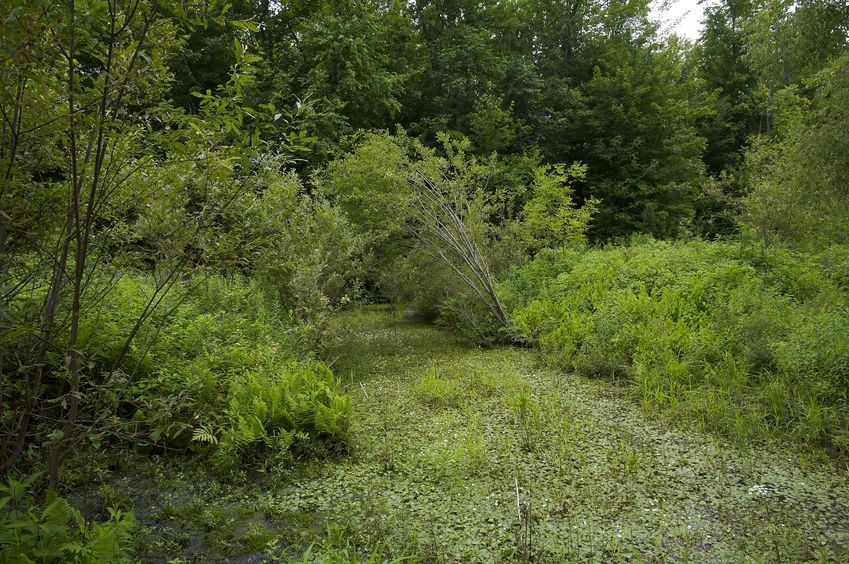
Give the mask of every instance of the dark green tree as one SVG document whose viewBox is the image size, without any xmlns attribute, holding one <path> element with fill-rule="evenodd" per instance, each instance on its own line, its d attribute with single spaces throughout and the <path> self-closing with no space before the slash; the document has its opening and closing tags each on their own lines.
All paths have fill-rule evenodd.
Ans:
<svg viewBox="0 0 849 564">
<path fill-rule="evenodd" d="M 751 0 L 725 0 L 717 4 L 706 7 L 703 31 L 695 54 L 698 60 L 699 77 L 703 80 L 703 88 L 716 96 L 715 113 L 700 123 L 700 133 L 708 140 L 704 159 L 710 173 L 715 174 L 731 170 L 737 163 L 749 136 L 758 132 L 760 111 L 757 95 L 757 76 L 746 56 L 749 39 L 747 24 L 753 13 L 753 6 Z"/>
</svg>

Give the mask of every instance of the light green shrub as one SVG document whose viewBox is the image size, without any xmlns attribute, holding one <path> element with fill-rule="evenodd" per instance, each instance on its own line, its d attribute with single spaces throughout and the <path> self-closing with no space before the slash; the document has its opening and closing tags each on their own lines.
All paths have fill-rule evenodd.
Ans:
<svg viewBox="0 0 849 564">
<path fill-rule="evenodd" d="M 671 243 L 637 239 L 629 245 L 588 251 L 576 256 L 559 251 L 541 252 L 537 259 L 511 273 L 502 283 L 511 299 L 514 329 L 546 351 L 558 364 L 588 375 L 631 382 L 644 407 L 698 419 L 706 426 L 746 440 L 771 429 L 841 449 L 849 421 L 847 417 L 849 380 L 849 300 L 830 274 L 815 260 L 783 249 L 747 243 Z"/>
<path fill-rule="evenodd" d="M 527 306 L 529 301 L 541 295 L 543 289 L 557 277 L 570 272 L 581 259 L 585 250 L 575 247 L 564 247 L 556 249 L 543 248 L 535 255 L 534 260 L 526 264 L 520 269 L 515 269 L 505 275 L 503 282 L 498 286 L 499 292 L 505 305 L 509 309 L 514 310 Z"/>
<path fill-rule="evenodd" d="M 273 372 L 261 371 L 248 373 L 233 379 L 230 384 L 228 419 L 221 441 L 222 453 L 227 460 L 233 457 L 243 461 L 257 461 L 270 451 L 277 455 L 293 447 L 304 451 L 339 448 L 347 443 L 352 413 L 350 399 L 341 393 L 340 385 L 327 367 L 320 363 L 300 363 L 292 362 Z"/>
<path fill-rule="evenodd" d="M 120 377 L 115 384 L 128 383 L 128 396 L 118 403 L 118 440 L 129 430 L 136 445 L 222 452 L 222 458 L 236 464 L 249 460 L 261 465 L 267 455 L 284 454 L 294 449 L 303 454 L 319 454 L 346 444 L 351 411 L 350 403 L 327 367 L 317 362 L 300 360 L 296 330 L 265 296 L 259 284 L 241 277 L 213 276 L 193 287 L 179 283 L 161 306 L 167 318 L 154 319 L 139 336 L 136 347 L 119 363 L 116 346 L 130 330 L 139 304 L 154 292 L 154 279 L 136 272 L 123 277 L 98 310 L 100 324 L 87 333 L 83 342 L 88 351 L 104 351 L 96 358 L 100 365 L 118 364 Z"/>
</svg>

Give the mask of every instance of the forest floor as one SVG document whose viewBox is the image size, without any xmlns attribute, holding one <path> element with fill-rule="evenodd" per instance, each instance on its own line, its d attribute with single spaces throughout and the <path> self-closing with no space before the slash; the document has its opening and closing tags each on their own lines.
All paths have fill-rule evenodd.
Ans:
<svg viewBox="0 0 849 564">
<path fill-rule="evenodd" d="M 142 558 L 156 561 L 179 555 L 186 560 L 268 561 L 293 559 L 307 561 L 391 560 L 409 556 L 411 561 L 665 561 L 754 562 L 849 561 L 849 472 L 825 458 L 774 446 L 741 447 L 660 416 L 644 414 L 625 388 L 544 367 L 536 351 L 510 348 L 479 349 L 461 345 L 449 331 L 397 318 L 389 309 L 374 307 L 344 313 L 335 320 L 336 338 L 328 356 L 351 396 L 355 411 L 350 453 L 329 460 L 301 463 L 287 474 L 254 476 L 239 485 L 218 480 L 203 466 L 180 457 L 140 461 L 108 487 L 128 497 L 144 527 Z"/>
</svg>

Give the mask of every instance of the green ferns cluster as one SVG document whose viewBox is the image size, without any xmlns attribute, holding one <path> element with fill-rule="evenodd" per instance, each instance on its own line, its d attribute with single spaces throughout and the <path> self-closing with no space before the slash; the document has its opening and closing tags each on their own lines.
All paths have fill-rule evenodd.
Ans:
<svg viewBox="0 0 849 564">
<path fill-rule="evenodd" d="M 271 449 L 278 457 L 293 448 L 310 451 L 330 446 L 346 444 L 352 412 L 350 398 L 341 393 L 340 385 L 327 367 L 319 363 L 300 363 L 292 362 L 270 377 L 264 373 L 249 373 L 236 379 L 230 390 L 228 415 L 230 422 L 221 439 L 221 453 L 225 459 L 253 460 L 260 459 Z"/>
<path fill-rule="evenodd" d="M 345 446 L 351 414 L 350 402 L 328 368 L 299 347 L 298 328 L 259 290 L 258 283 L 238 277 L 212 276 L 196 287 L 179 286 L 170 293 L 163 306 L 163 319 L 154 319 L 136 341 L 140 344 L 122 359 L 115 358 L 116 345 L 131 328 L 136 305 L 152 292 L 154 281 L 148 276 L 137 273 L 121 278 L 108 300 L 101 303 L 96 329 L 86 333 L 82 344 L 98 365 L 109 366 L 118 362 L 117 376 L 111 379 L 115 387 L 128 386 L 128 396 L 117 409 L 115 423 L 99 442 L 122 441 L 128 434 L 137 448 L 206 452 L 228 469 L 259 466 L 293 452 L 310 456 Z"/>
<path fill-rule="evenodd" d="M 589 376 L 603 377 L 631 385 L 646 410 L 664 411 L 743 440 L 773 434 L 796 437 L 805 442 L 849 453 L 849 341 L 849 301 L 840 276 L 832 276 L 826 258 L 822 262 L 778 248 L 746 243 L 664 242 L 636 239 L 631 245 L 587 251 L 553 250 L 541 252 L 533 262 L 513 272 L 501 288 L 512 309 L 515 329 L 521 337 L 540 346 L 557 364 Z M 843 256 L 832 249 L 824 257 Z"/>
</svg>

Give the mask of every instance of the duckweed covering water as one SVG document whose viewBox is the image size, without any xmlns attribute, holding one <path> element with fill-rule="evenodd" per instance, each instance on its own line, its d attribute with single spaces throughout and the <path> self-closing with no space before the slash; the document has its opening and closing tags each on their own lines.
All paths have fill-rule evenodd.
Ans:
<svg viewBox="0 0 849 564">
<path fill-rule="evenodd" d="M 335 321 L 345 344 L 329 351 L 354 405 L 351 453 L 326 462 L 305 461 L 288 470 L 249 476 L 238 486 L 219 481 L 201 468 L 177 469 L 162 460 L 144 471 L 158 481 L 158 493 L 146 500 L 134 499 L 138 516 L 148 527 L 147 558 L 158 561 L 163 554 L 210 559 L 344 561 L 409 557 L 414 561 L 586 561 L 633 560 L 758 561 L 839 560 L 849 558 L 849 474 L 819 455 L 770 447 L 743 448 L 662 418 L 649 419 L 622 388 L 542 367 L 534 351 L 514 349 L 475 350 L 458 345 L 449 334 L 425 325 L 393 320 L 387 312 L 373 309 L 345 314 Z M 432 380 L 451 382 L 452 402 L 435 402 L 422 392 Z M 128 478 L 112 487 L 125 492 L 150 485 Z"/>
</svg>

